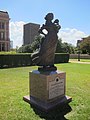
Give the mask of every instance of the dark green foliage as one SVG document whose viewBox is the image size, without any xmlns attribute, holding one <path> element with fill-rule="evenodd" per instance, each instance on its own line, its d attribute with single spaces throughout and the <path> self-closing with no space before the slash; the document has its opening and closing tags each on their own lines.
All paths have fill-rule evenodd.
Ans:
<svg viewBox="0 0 90 120">
<path fill-rule="evenodd" d="M 37 50 L 40 46 L 42 43 L 42 39 L 43 41 L 42 36 L 38 35 L 40 36 L 36 36 L 33 43 L 31 44 L 26 45 L 21 47 L 17 50 L 17 53 L 32 53 L 32 52 Z"/>
<path fill-rule="evenodd" d="M 65 53 L 56 53 L 55 56 L 55 63 L 68 63 L 69 59 L 69 54 L 67 53 L 63 54 Z"/>
<path fill-rule="evenodd" d="M 61 45 L 63 46 L 62 49 L 63 47 L 63 52 L 66 53 L 74 54 L 75 52 L 75 47 L 71 44 L 69 44 L 65 42 Z"/>
<path fill-rule="evenodd" d="M 58 39 L 57 48 L 56 49 L 56 53 L 62 53 L 63 52 L 62 47 L 62 40 L 60 39 Z"/>
<path fill-rule="evenodd" d="M 43 41 L 43 37 L 40 35 L 38 36 L 36 36 L 32 44 L 31 43 L 31 47 L 33 51 L 33 52 L 37 50 L 37 48 L 38 50 L 41 45 Z"/>
<path fill-rule="evenodd" d="M 84 38 L 84 40 L 82 40 L 80 44 L 80 48 L 83 54 L 90 54 L 90 36 L 86 37 L 88 38 Z"/>
<path fill-rule="evenodd" d="M 23 46 L 18 49 L 17 48 L 17 53 L 32 53 L 33 51 L 30 44 Z"/>
<path fill-rule="evenodd" d="M 57 48 L 56 49 L 56 53 L 65 53 L 74 54 L 75 52 L 75 47 L 71 44 L 64 42 L 63 44 L 61 39 L 58 39 Z"/>
<path fill-rule="evenodd" d="M 30 45 L 31 44 L 23 46 L 18 49 L 17 52 L 20 53 L 31 53 L 37 50 L 37 48 L 38 50 L 41 45 L 43 41 L 43 38 L 45 37 L 43 37 L 39 35 L 40 36 L 36 36 L 32 44 Z M 75 52 L 75 47 L 73 45 L 66 43 L 67 42 L 62 43 L 62 39 L 60 39 L 62 38 L 58 39 L 57 48 L 56 49 L 56 53 L 65 53 L 74 54 Z"/>
<path fill-rule="evenodd" d="M 7 54 L 5 55 L 0 55 L 0 66 L 1 68 L 6 67 L 12 67 L 25 66 L 31 65 L 31 54 L 8 54 L 10 55 Z"/>
<path fill-rule="evenodd" d="M 31 54 L 5 54 L 7 55 L 2 54 L 1 56 L 0 54 L 0 66 L 1 68 L 6 67 L 11 67 L 26 66 L 31 66 L 32 65 L 31 58 Z M 64 54 L 60 53 L 62 54 L 59 53 L 57 54 L 55 54 L 55 63 L 67 63 L 69 60 L 69 54 Z"/>
</svg>

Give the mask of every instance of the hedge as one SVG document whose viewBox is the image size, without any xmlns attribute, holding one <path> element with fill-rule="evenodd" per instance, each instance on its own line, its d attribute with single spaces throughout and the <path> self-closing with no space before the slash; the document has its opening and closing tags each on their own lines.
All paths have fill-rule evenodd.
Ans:
<svg viewBox="0 0 90 120">
<path fill-rule="evenodd" d="M 55 56 L 55 61 L 54 59 L 55 63 L 55 64 L 60 63 L 68 63 L 69 61 L 69 54 L 67 53 L 56 53 Z"/>
<path fill-rule="evenodd" d="M 0 55 L 0 66 L 1 68 L 6 67 L 13 67 L 26 66 L 31 65 L 31 56 L 28 54 L 8 54 L 4 55 Z"/>
<path fill-rule="evenodd" d="M 12 67 L 27 66 L 31 66 L 32 65 L 31 58 L 31 54 L 1 54 L 0 57 L 0 68 L 8 67 Z M 61 53 L 56 53 L 55 56 L 55 63 L 67 63 L 69 60 L 69 54 L 61 54 L 63 53 L 59 54 Z"/>
<path fill-rule="evenodd" d="M 90 55 L 86 54 L 80 54 L 80 59 L 90 59 Z M 78 54 L 70 54 L 70 59 L 78 59 Z"/>
</svg>

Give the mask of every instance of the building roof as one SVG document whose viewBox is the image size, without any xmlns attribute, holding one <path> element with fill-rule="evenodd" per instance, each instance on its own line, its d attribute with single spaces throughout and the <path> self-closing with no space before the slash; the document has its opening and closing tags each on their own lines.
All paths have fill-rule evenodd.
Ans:
<svg viewBox="0 0 90 120">
<path fill-rule="evenodd" d="M 8 12 L 4 10 L 0 10 L 0 12 L 4 13 L 8 13 Z"/>
<path fill-rule="evenodd" d="M 40 26 L 40 24 L 34 23 L 30 23 L 32 22 L 24 24 L 27 25 L 36 25 Z"/>
<path fill-rule="evenodd" d="M 1 9 L 0 13 L 0 17 L 2 17 L 9 18 L 9 15 L 7 11 L 2 11 Z"/>
</svg>

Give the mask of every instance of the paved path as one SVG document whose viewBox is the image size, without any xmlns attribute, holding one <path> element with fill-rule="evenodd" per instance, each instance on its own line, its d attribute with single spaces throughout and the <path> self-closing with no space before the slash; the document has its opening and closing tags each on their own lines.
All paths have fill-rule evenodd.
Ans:
<svg viewBox="0 0 90 120">
<path fill-rule="evenodd" d="M 90 64 L 90 62 L 87 62 L 75 61 L 70 60 L 69 62 L 71 63 L 75 63 L 86 64 Z"/>
</svg>

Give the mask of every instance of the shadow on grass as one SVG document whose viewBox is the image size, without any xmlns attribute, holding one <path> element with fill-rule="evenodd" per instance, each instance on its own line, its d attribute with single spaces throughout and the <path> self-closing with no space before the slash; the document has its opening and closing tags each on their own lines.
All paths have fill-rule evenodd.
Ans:
<svg viewBox="0 0 90 120">
<path fill-rule="evenodd" d="M 72 111 L 72 109 L 69 104 L 66 104 L 62 106 L 59 106 L 53 109 L 46 112 L 43 111 L 38 109 L 31 105 L 31 106 L 33 109 L 35 113 L 36 114 L 40 116 L 40 118 L 44 118 L 46 120 L 69 120 L 67 119 L 63 116 Z"/>
</svg>

